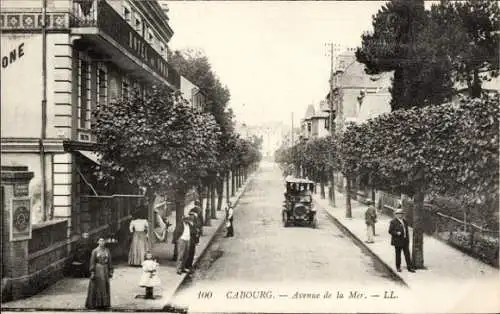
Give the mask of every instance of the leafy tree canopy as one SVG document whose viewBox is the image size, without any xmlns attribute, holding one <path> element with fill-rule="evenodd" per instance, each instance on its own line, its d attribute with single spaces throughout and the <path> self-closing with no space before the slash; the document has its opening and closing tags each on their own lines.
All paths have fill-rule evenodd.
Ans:
<svg viewBox="0 0 500 314">
<path fill-rule="evenodd" d="M 358 61 L 365 64 L 367 73 L 394 71 L 394 76 L 391 92 L 392 97 L 391 104 L 393 110 L 440 104 L 449 100 L 454 92 L 454 85 L 458 82 L 467 82 L 472 97 L 479 97 L 481 93 L 481 82 L 498 75 L 499 13 L 498 4 L 493 0 L 456 2 L 443 1 L 439 4 L 432 6 L 431 10 L 424 10 L 423 1 L 405 0 L 392 0 L 380 9 L 373 19 L 373 32 L 368 32 L 362 35 L 362 46 L 357 50 L 356 55 Z"/>
<path fill-rule="evenodd" d="M 217 163 L 217 153 L 215 149 L 218 145 L 220 132 L 215 120 L 208 114 L 195 114 L 178 92 L 174 93 L 154 87 L 151 95 L 144 99 L 137 95 L 128 100 L 121 100 L 102 105 L 96 110 L 95 115 L 96 120 L 94 128 L 99 145 L 99 152 L 102 156 L 101 165 L 101 174 L 105 179 L 112 180 L 119 174 L 125 174 L 132 182 L 149 190 L 156 192 L 180 185 L 194 185 L 198 179 Z"/>
</svg>

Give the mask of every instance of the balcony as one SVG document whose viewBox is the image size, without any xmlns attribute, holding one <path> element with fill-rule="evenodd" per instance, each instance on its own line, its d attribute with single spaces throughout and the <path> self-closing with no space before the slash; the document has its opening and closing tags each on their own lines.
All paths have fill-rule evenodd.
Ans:
<svg viewBox="0 0 500 314">
<path fill-rule="evenodd" d="M 101 51 L 109 55 L 112 60 L 116 62 L 122 67 L 147 80 L 151 80 L 152 72 L 158 81 L 158 79 L 166 81 L 171 88 L 176 89 L 180 89 L 180 76 L 154 48 L 111 6 L 104 0 L 74 0 L 70 22 L 72 35 L 81 35 L 84 43 L 95 46 Z"/>
</svg>

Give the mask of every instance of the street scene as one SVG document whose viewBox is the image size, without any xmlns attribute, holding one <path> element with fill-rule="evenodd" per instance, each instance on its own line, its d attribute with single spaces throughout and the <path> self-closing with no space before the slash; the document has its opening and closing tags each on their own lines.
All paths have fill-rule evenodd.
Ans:
<svg viewBox="0 0 500 314">
<path fill-rule="evenodd" d="M 437 1 L 409 0 L 363 1 L 180 1 L 156 0 L 5 0 L 0 2 L 1 68 L 1 146 L 2 312 L 31 311 L 90 311 L 194 313 L 359 313 L 364 312 L 475 313 L 500 311 L 499 237 L 500 6 L 495 0 Z"/>
</svg>

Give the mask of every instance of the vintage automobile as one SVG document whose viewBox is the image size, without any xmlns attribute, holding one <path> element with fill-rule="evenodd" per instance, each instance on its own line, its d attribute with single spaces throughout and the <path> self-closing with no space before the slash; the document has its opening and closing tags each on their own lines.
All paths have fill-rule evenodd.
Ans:
<svg viewBox="0 0 500 314">
<path fill-rule="evenodd" d="M 285 187 L 286 189 L 284 194 L 285 198 L 282 211 L 282 220 L 285 227 L 292 225 L 308 225 L 314 228 L 317 226 L 317 222 L 316 211 L 312 203 L 312 193 L 314 190 L 315 184 L 313 181 L 306 179 L 291 177 L 287 177 L 285 181 Z"/>
</svg>

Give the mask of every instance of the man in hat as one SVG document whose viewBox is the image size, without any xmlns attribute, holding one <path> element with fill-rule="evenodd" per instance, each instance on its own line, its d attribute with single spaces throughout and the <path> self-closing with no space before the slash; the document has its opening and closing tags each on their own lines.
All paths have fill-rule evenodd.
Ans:
<svg viewBox="0 0 500 314">
<path fill-rule="evenodd" d="M 192 208 L 190 212 L 195 212 L 197 217 L 196 224 L 198 231 L 198 235 L 199 237 L 203 235 L 203 216 L 202 207 L 200 201 L 196 200 L 194 203 L 194 207 Z"/>
<path fill-rule="evenodd" d="M 365 212 L 365 221 L 367 228 L 367 238 L 366 243 L 374 243 L 374 239 L 373 238 L 374 236 L 375 224 L 377 220 L 377 216 L 375 208 L 373 205 L 373 202 L 369 199 L 365 201 L 368 206 L 369 204 L 369 206 Z"/>
<path fill-rule="evenodd" d="M 191 240 L 191 230 L 192 228 L 189 222 L 189 216 L 183 216 L 182 223 L 177 226 L 174 232 L 173 240 L 176 244 L 177 250 L 177 265 L 176 269 L 178 274 L 182 274 L 184 272 L 190 272 L 186 267 L 186 263 L 188 259 L 189 244 Z"/>
<path fill-rule="evenodd" d="M 411 272 L 415 272 L 412 265 L 409 249 L 409 234 L 408 225 L 404 217 L 404 212 L 402 208 L 399 208 L 394 211 L 395 216 L 390 223 L 389 230 L 389 234 L 391 234 L 391 244 L 395 249 L 395 258 L 397 271 L 401 273 L 401 251 L 403 251 L 408 271 Z"/>
</svg>

